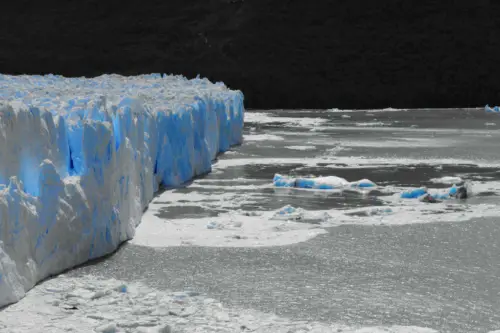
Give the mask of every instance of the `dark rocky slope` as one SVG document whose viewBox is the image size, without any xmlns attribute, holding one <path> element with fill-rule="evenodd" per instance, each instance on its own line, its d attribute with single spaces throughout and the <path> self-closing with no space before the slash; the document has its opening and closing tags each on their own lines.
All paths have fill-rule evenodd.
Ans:
<svg viewBox="0 0 500 333">
<path fill-rule="evenodd" d="M 398 0 L 369 1 L 351 0 L 324 1 L 262 0 L 177 0 L 137 1 L 99 0 L 33 1 L 20 0 L 4 3 L 0 11 L 0 73 L 56 73 L 68 76 L 92 76 L 108 73 L 130 74 L 160 72 L 183 74 L 192 77 L 197 74 L 226 82 L 229 86 L 245 91 L 247 108 L 331 108 L 434 107 L 477 106 L 487 103 L 500 104 L 499 83 L 500 32 L 499 5 L 487 0 L 464 1 Z"/>
</svg>

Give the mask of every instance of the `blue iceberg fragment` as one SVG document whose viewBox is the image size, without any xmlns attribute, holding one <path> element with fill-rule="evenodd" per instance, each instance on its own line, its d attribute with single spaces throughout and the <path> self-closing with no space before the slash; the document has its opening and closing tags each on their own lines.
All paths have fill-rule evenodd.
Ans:
<svg viewBox="0 0 500 333">
<path fill-rule="evenodd" d="M 500 113 L 500 108 L 497 106 L 493 107 L 493 108 L 488 105 L 486 105 L 485 108 L 485 112 L 490 113 Z"/>
<path fill-rule="evenodd" d="M 445 200 L 453 198 L 464 199 L 468 197 L 471 192 L 467 183 L 463 185 L 454 185 L 448 189 L 440 190 L 437 189 L 430 191 L 425 187 L 418 188 L 405 191 L 400 194 L 400 197 L 406 199 L 418 199 L 422 201 L 428 201 Z"/>
<path fill-rule="evenodd" d="M 419 188 L 406 191 L 401 193 L 401 198 L 411 199 L 415 199 L 418 198 L 427 193 L 427 189 L 422 187 L 423 188 Z"/>
<path fill-rule="evenodd" d="M 289 177 L 277 174 L 273 178 L 273 186 L 278 187 L 311 189 L 328 190 L 339 189 L 354 188 L 363 189 L 376 187 L 378 185 L 367 179 L 363 179 L 353 182 L 349 182 L 343 178 L 334 176 L 304 178 L 301 177 L 297 178 Z"/>
</svg>

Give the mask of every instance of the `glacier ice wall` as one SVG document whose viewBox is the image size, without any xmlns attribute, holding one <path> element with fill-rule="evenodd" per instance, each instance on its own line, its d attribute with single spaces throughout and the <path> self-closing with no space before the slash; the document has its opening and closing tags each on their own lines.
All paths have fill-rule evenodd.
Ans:
<svg viewBox="0 0 500 333">
<path fill-rule="evenodd" d="M 230 90 L 222 83 L 214 84 L 205 79 L 188 80 L 183 77 L 154 74 L 134 77 L 106 76 L 91 79 L 54 76 L 14 76 L 0 75 L 0 306 L 17 301 L 40 280 L 86 261 L 113 252 L 120 243 L 133 237 L 142 214 L 159 186 L 176 186 L 211 170 L 211 162 L 218 154 L 241 142 L 244 113 L 243 93 Z"/>
</svg>

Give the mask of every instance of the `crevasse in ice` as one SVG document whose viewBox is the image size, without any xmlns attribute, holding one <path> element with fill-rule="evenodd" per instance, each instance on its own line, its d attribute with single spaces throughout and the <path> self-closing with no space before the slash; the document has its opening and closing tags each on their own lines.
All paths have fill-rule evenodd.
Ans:
<svg viewBox="0 0 500 333">
<path fill-rule="evenodd" d="M 243 93 L 230 90 L 222 83 L 214 84 L 205 79 L 188 80 L 184 77 L 153 74 L 131 77 L 108 75 L 91 79 L 54 76 L 14 76 L 0 75 L 0 306 L 17 301 L 41 279 L 86 261 L 113 252 L 120 243 L 133 237 L 143 211 L 160 185 L 176 186 L 211 170 L 211 162 L 218 154 L 241 142 L 244 114 Z"/>
</svg>

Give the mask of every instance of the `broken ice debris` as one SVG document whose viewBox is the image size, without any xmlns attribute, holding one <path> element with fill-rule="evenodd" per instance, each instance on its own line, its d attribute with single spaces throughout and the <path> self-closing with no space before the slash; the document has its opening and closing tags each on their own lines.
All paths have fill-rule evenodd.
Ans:
<svg viewBox="0 0 500 333">
<path fill-rule="evenodd" d="M 303 219 L 303 217 L 304 213 L 302 209 L 298 208 L 296 208 L 290 205 L 286 205 L 275 213 L 272 218 L 272 219 L 277 220 L 299 220 Z"/>
</svg>

